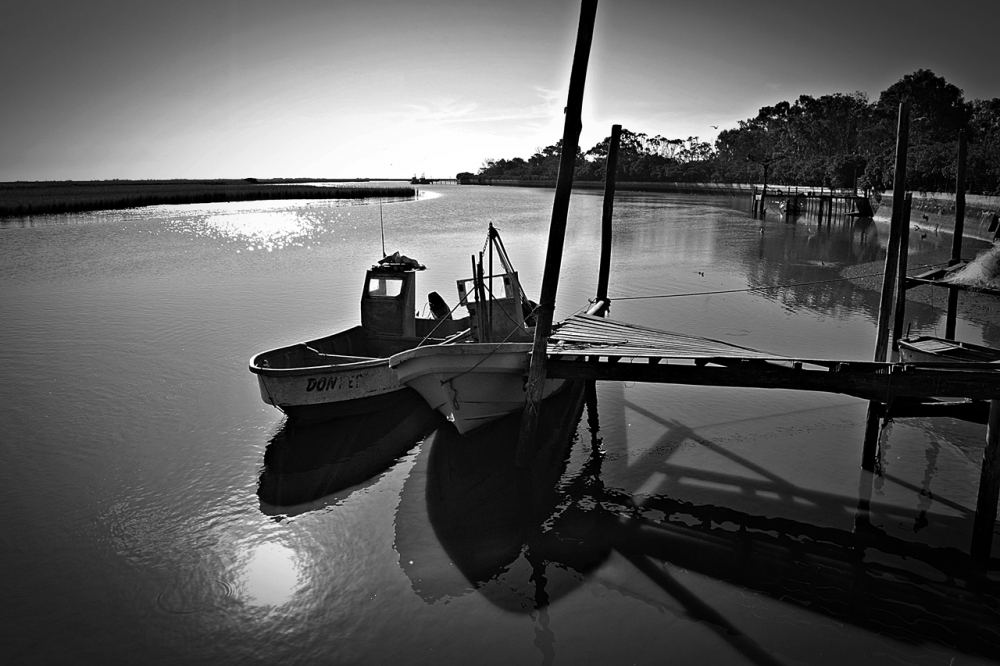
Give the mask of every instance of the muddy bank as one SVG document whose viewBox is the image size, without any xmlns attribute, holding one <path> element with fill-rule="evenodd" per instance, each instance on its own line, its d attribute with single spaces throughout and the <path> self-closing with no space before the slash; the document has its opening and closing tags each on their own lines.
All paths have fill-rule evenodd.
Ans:
<svg viewBox="0 0 1000 666">
<path fill-rule="evenodd" d="M 1000 296 L 971 291 L 959 291 L 958 317 L 983 326 L 1000 327 Z M 845 267 L 841 272 L 842 276 L 859 288 L 876 292 L 881 292 L 884 267 L 884 258 L 877 261 Z M 950 247 L 941 246 L 909 255 L 907 274 L 911 276 L 932 268 L 947 266 L 951 255 Z M 947 311 L 948 290 L 940 287 L 920 286 L 906 291 L 907 305 L 916 304 L 933 308 L 943 313 Z M 992 243 L 967 238 L 963 245 L 963 258 L 970 260 L 993 247 Z"/>
</svg>

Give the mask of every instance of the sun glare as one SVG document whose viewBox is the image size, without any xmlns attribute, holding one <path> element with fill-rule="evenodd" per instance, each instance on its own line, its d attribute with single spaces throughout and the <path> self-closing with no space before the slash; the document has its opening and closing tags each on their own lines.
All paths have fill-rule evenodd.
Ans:
<svg viewBox="0 0 1000 666">
<path fill-rule="evenodd" d="M 300 586 L 301 575 L 298 558 L 295 551 L 281 544 L 273 543 L 264 543 L 253 549 L 244 571 L 242 581 L 248 603 L 255 606 L 281 606 L 289 602 Z"/>
</svg>

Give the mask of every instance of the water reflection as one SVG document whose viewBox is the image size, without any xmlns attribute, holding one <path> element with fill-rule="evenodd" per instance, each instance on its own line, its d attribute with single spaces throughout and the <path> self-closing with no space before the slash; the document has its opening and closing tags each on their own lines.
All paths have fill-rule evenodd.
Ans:
<svg viewBox="0 0 1000 666">
<path fill-rule="evenodd" d="M 265 515 L 290 516 L 317 509 L 336 502 L 340 492 L 363 484 L 370 485 L 401 456 L 435 428 L 442 420 L 438 412 L 432 410 L 415 391 L 400 392 L 401 397 L 392 409 L 329 421 L 314 425 L 294 427 L 286 421 L 272 438 L 266 450 L 257 490 L 261 510 Z"/>
<path fill-rule="evenodd" d="M 615 554 L 628 561 L 671 600 L 667 606 L 625 586 L 617 591 L 674 613 L 679 611 L 704 623 L 754 664 L 777 663 L 755 641 L 727 620 L 727 613 L 683 583 L 671 570 L 691 571 L 917 646 L 932 643 L 989 658 L 1000 651 L 1000 580 L 953 543 L 969 542 L 972 513 L 945 497 L 929 497 L 927 476 L 935 472 L 939 444 L 929 444 L 925 477 L 915 508 L 871 502 L 871 474 L 861 471 L 858 499 L 802 488 L 697 433 L 680 421 L 646 414 L 663 422 L 669 442 L 692 442 L 726 459 L 740 471 L 730 474 L 685 465 L 658 446 L 628 465 L 646 470 L 648 477 L 633 490 L 606 485 L 602 468 L 607 460 L 595 393 L 587 395 L 587 419 L 582 422 L 581 393 L 559 395 L 559 404 L 542 408 L 547 418 L 543 449 L 529 473 L 520 472 L 511 465 L 518 432 L 516 417 L 507 419 L 464 439 L 445 426 L 434 437 L 427 460 L 425 486 L 405 487 L 401 503 L 416 501 L 407 494 L 424 490 L 428 520 L 443 554 L 396 514 L 396 547 L 413 589 L 429 603 L 474 590 L 504 611 L 531 615 L 536 623 L 536 645 L 548 659 L 555 643 L 546 608 L 581 585 Z M 946 547 L 905 538 L 929 526 L 949 536 Z M 468 584 L 462 588 L 444 562 L 452 563 Z M 951 510 L 951 515 L 929 512 L 932 500 Z M 906 526 L 903 534 L 878 524 L 872 514 L 889 524 Z"/>
<path fill-rule="evenodd" d="M 564 504 L 567 497 L 566 481 L 561 482 L 582 409 L 583 387 L 576 385 L 543 402 L 537 438 L 539 448 L 530 470 L 517 470 L 513 464 L 520 426 L 520 414 L 510 415 L 463 437 L 448 424 L 434 434 L 426 460 L 426 477 L 413 473 L 404 488 L 396 521 L 396 545 L 401 562 L 414 590 L 429 603 L 474 589 L 502 609 L 529 614 L 576 588 L 583 574 L 601 563 L 608 553 L 597 538 L 590 538 L 589 511 L 577 503 Z M 420 525 L 408 518 L 413 506 L 422 502 L 437 544 L 428 543 Z M 438 577 L 444 555 L 469 583 L 463 587 L 451 573 Z M 574 487 L 587 484 L 587 474 L 578 472 L 569 483 Z"/>
<path fill-rule="evenodd" d="M 244 567 L 241 583 L 243 592 L 248 603 L 254 606 L 281 606 L 288 602 L 299 588 L 301 580 L 299 563 L 295 551 L 281 543 L 264 543 L 255 547 L 250 551 L 248 560 Z"/>
</svg>

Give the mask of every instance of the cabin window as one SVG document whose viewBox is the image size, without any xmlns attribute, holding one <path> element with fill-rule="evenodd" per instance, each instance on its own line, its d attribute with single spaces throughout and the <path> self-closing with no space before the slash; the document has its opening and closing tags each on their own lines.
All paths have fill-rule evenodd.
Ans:
<svg viewBox="0 0 1000 666">
<path fill-rule="evenodd" d="M 484 294 L 488 301 L 491 296 L 495 300 L 509 298 L 514 296 L 511 280 L 508 275 L 497 275 L 484 279 Z M 479 300 L 472 279 L 466 279 L 460 286 L 460 295 L 463 295 L 467 301 L 477 302 Z"/>
<path fill-rule="evenodd" d="M 368 292 L 369 296 L 382 297 L 398 297 L 402 292 L 403 280 L 394 278 L 376 278 L 374 277 L 369 280 Z"/>
</svg>

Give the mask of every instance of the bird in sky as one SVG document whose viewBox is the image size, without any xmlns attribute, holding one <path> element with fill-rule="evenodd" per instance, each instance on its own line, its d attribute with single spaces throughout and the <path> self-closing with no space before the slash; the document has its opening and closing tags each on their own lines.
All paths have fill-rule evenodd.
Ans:
<svg viewBox="0 0 1000 666">
<path fill-rule="evenodd" d="M 710 127 L 714 129 L 718 129 L 719 126 L 714 125 L 710 125 Z"/>
</svg>

